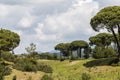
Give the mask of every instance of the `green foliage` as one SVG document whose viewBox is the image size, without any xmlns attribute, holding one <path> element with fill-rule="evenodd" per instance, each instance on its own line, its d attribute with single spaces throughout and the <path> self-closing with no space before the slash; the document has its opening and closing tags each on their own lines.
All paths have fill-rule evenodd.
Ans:
<svg viewBox="0 0 120 80">
<path fill-rule="evenodd" d="M 30 46 L 26 48 L 25 48 L 28 53 L 31 53 L 35 52 L 36 48 L 36 44 L 32 43 L 30 43 Z"/>
<path fill-rule="evenodd" d="M 1 55 L 0 53 L 1 59 L 8 61 L 13 62 L 15 61 L 15 55 L 11 53 L 8 51 L 1 51 Z"/>
<path fill-rule="evenodd" d="M 46 73 L 52 73 L 53 71 L 52 67 L 51 66 L 44 63 L 39 63 L 37 67 L 39 71 L 42 71 Z"/>
<path fill-rule="evenodd" d="M 20 39 L 19 35 L 16 33 L 12 32 L 9 30 L 4 29 L 0 29 L 0 52 L 1 50 L 4 51 L 11 51 L 16 47 L 19 45 Z"/>
<path fill-rule="evenodd" d="M 70 46 L 72 50 L 77 50 L 79 48 L 87 48 L 88 47 L 88 43 L 86 41 L 80 40 L 75 40 L 77 41 L 73 41 Z"/>
<path fill-rule="evenodd" d="M 120 19 L 119 21 L 120 17 L 119 15 L 120 13 L 120 6 L 109 6 L 111 7 L 106 7 L 101 10 L 92 18 L 90 23 L 93 29 L 97 31 L 103 27 L 107 27 L 105 28 L 110 29 L 112 27 L 113 28 L 117 28 L 113 26 L 117 26 L 115 25 L 120 24 Z"/>
<path fill-rule="evenodd" d="M 25 63 L 23 67 L 24 69 L 24 71 L 29 71 L 27 72 L 35 71 L 36 72 L 37 71 L 36 66 L 35 66 L 30 62 L 26 63 Z"/>
<path fill-rule="evenodd" d="M 42 80 L 54 80 L 52 77 L 45 74 L 41 79 Z"/>
<path fill-rule="evenodd" d="M 58 58 L 58 54 L 56 53 L 51 54 L 49 53 L 42 53 L 40 54 L 39 55 L 40 59 L 44 59 L 51 60 L 57 60 Z"/>
<path fill-rule="evenodd" d="M 24 58 L 22 59 L 18 59 L 14 66 L 14 68 L 19 70 L 31 72 L 32 71 L 36 72 L 37 70 L 37 66 L 36 68 L 37 62 L 36 61 L 28 58 Z"/>
<path fill-rule="evenodd" d="M 4 80 L 3 74 L 2 76 L 0 73 L 0 80 Z"/>
<path fill-rule="evenodd" d="M 90 74 L 86 73 L 82 73 L 82 80 L 91 80 Z"/>
<path fill-rule="evenodd" d="M 88 43 L 85 41 L 81 40 L 78 40 L 71 42 L 70 46 L 71 50 L 77 50 L 78 57 L 81 57 L 81 53 L 82 47 L 84 49 L 89 47 Z"/>
<path fill-rule="evenodd" d="M 14 75 L 12 80 L 17 80 L 17 76 L 15 75 Z"/>
<path fill-rule="evenodd" d="M 110 45 L 112 41 L 113 35 L 112 34 L 104 33 L 100 33 L 95 36 L 90 37 L 89 40 L 91 45 L 95 45 L 101 47 L 105 47 Z"/>
<path fill-rule="evenodd" d="M 27 51 L 28 55 L 25 55 L 29 58 L 31 58 L 38 59 L 39 57 L 38 53 L 36 51 L 36 44 L 32 43 L 30 43 L 30 46 L 24 49 Z"/>
<path fill-rule="evenodd" d="M 30 72 L 42 71 L 48 73 L 52 73 L 53 70 L 52 67 L 46 64 L 42 63 L 38 63 L 36 60 L 28 58 L 21 58 L 23 59 L 18 59 L 14 66 L 14 68 L 20 70 Z"/>
<path fill-rule="evenodd" d="M 89 47 L 87 48 L 85 48 L 84 51 L 84 58 L 86 59 L 90 57 L 91 52 L 91 48 Z"/>
<path fill-rule="evenodd" d="M 55 50 L 59 50 L 63 55 L 64 56 L 69 56 L 70 54 L 69 53 L 70 47 L 70 43 L 60 43 L 55 46 Z"/>
<path fill-rule="evenodd" d="M 0 80 L 4 80 L 4 76 L 9 75 L 11 72 L 11 70 L 8 66 L 4 65 L 0 62 Z"/>
<path fill-rule="evenodd" d="M 93 50 L 92 54 L 93 58 L 97 58 L 95 59 L 102 58 L 107 58 L 116 56 L 116 54 L 115 50 L 111 47 L 106 48 L 98 47 L 96 46 Z"/>
<path fill-rule="evenodd" d="M 106 28 L 110 33 L 111 31 L 114 37 L 114 39 L 117 45 L 119 56 L 120 58 L 120 45 L 119 41 L 120 37 L 119 39 L 115 33 L 115 30 L 113 29 L 117 28 L 118 30 L 119 38 L 120 36 L 120 24 L 119 26 L 120 22 L 120 15 L 119 17 L 120 13 L 120 6 L 109 6 L 111 7 L 106 7 L 101 10 L 92 18 L 90 23 L 92 28 L 96 31 L 99 31 L 101 29 Z"/>
<path fill-rule="evenodd" d="M 115 58 L 107 58 L 94 60 L 88 62 L 83 65 L 87 67 L 102 66 L 107 65 L 117 64 L 119 61 L 119 59 L 114 57 Z"/>
</svg>

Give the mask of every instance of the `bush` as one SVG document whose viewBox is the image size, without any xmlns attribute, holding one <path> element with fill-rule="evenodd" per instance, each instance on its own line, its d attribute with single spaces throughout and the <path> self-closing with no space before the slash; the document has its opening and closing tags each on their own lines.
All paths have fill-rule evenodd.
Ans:
<svg viewBox="0 0 120 80">
<path fill-rule="evenodd" d="M 51 54 L 49 53 L 42 53 L 40 54 L 39 55 L 40 59 L 44 59 L 51 60 L 57 60 L 58 56 L 58 54 L 56 53 Z"/>
<path fill-rule="evenodd" d="M 116 54 L 115 50 L 111 47 L 105 48 L 99 47 L 95 47 L 95 49 L 93 49 L 93 53 L 92 54 L 93 58 L 97 59 L 102 58 L 108 58 L 116 56 Z"/>
<path fill-rule="evenodd" d="M 113 58 L 107 58 L 94 60 L 88 62 L 83 65 L 87 67 L 100 66 L 108 65 L 117 64 L 119 61 L 119 59 L 115 57 Z"/>
<path fill-rule="evenodd" d="M 2 76 L 0 73 L 0 80 L 4 80 L 3 74 Z"/>
<path fill-rule="evenodd" d="M 11 69 L 7 66 L 5 66 L 0 63 L 0 74 L 2 74 L 4 76 L 9 75 L 11 73 Z"/>
<path fill-rule="evenodd" d="M 48 73 L 52 73 L 53 71 L 52 67 L 49 65 L 43 63 L 39 63 L 37 67 L 39 71 L 42 71 Z"/>
<path fill-rule="evenodd" d="M 87 73 L 82 73 L 82 80 L 90 80 L 91 78 L 89 74 Z"/>
<path fill-rule="evenodd" d="M 42 80 L 55 80 L 53 78 L 45 74 L 41 79 Z"/>
<path fill-rule="evenodd" d="M 14 62 L 15 59 L 15 55 L 7 51 L 2 51 L 0 54 L 2 59 L 7 61 Z"/>
<path fill-rule="evenodd" d="M 9 75 L 11 73 L 11 69 L 7 66 L 4 65 L 0 63 L 0 80 L 4 80 L 4 77 L 3 76 Z"/>
<path fill-rule="evenodd" d="M 12 80 L 17 80 L 16 74 L 15 77 L 14 75 Z"/>
<path fill-rule="evenodd" d="M 37 66 L 36 68 L 37 62 L 31 59 L 25 58 L 24 59 L 20 59 L 15 63 L 14 68 L 19 70 L 31 72 L 32 71 L 36 72 L 37 70 Z"/>
<path fill-rule="evenodd" d="M 53 69 L 52 70 L 51 66 L 48 65 L 43 63 L 38 63 L 34 60 L 32 59 L 25 58 L 21 59 L 17 59 L 19 60 L 15 63 L 14 68 L 19 70 L 24 71 L 33 72 L 31 71 L 35 72 L 38 71 L 42 71 L 48 73 L 52 73 Z"/>
<path fill-rule="evenodd" d="M 24 68 L 23 71 L 28 71 L 29 72 L 33 71 L 36 72 L 37 70 L 36 66 L 32 64 L 29 62 L 27 63 L 25 63 L 23 67 Z"/>
</svg>

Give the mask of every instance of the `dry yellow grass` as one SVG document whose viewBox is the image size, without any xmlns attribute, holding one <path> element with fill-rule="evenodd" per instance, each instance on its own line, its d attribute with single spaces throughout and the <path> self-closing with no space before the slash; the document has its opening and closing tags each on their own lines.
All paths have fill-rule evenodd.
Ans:
<svg viewBox="0 0 120 80">
<path fill-rule="evenodd" d="M 81 80 L 81 75 L 82 73 L 86 73 L 90 74 L 91 78 L 91 80 L 120 80 L 120 67 L 118 66 L 99 66 L 88 68 L 82 65 L 85 63 L 91 60 L 79 60 L 70 62 L 67 60 L 62 62 L 58 61 L 50 60 L 40 60 L 37 62 L 42 62 L 43 64 L 43 62 L 50 65 L 53 69 L 53 72 L 51 76 L 55 79 L 53 80 Z M 44 72 L 40 72 L 40 71 L 36 73 L 32 72 L 24 72 L 13 69 L 12 72 L 12 74 L 8 76 L 5 77 L 5 80 L 12 80 L 13 76 L 15 75 L 17 76 L 17 80 L 28 80 L 28 79 L 31 75 L 32 79 L 33 80 L 40 80 L 43 75 L 45 74 Z"/>
<path fill-rule="evenodd" d="M 28 80 L 31 76 L 32 80 L 40 80 L 40 78 L 45 74 L 42 72 L 35 72 L 37 73 L 33 72 L 24 72 L 17 70 L 13 69 L 12 72 L 12 74 L 8 76 L 5 76 L 5 80 L 12 80 L 13 76 L 16 75 L 17 76 L 17 80 Z"/>
</svg>

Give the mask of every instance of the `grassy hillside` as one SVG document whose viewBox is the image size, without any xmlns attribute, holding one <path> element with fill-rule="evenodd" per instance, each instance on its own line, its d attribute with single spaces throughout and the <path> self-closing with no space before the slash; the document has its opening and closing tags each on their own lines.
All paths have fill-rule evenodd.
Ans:
<svg viewBox="0 0 120 80">
<path fill-rule="evenodd" d="M 91 60 L 79 60 L 70 62 L 67 60 L 62 62 L 58 61 L 50 60 L 40 60 L 37 62 L 41 62 L 39 63 L 43 62 L 50 65 L 53 69 L 53 73 L 51 74 L 47 74 L 53 77 L 54 79 L 55 80 L 82 80 L 81 78 L 83 73 L 86 73 L 90 75 L 91 79 L 92 80 L 120 80 L 120 68 L 118 65 L 117 67 L 113 66 L 99 66 L 88 68 L 82 65 L 85 63 Z M 40 72 L 40 71 L 35 73 L 33 72 L 24 72 L 13 69 L 12 72 L 12 74 L 8 76 L 5 76 L 5 80 L 12 80 L 12 78 L 15 74 L 17 76 L 17 80 L 29 80 L 29 78 L 32 78 L 32 80 L 41 80 L 41 77 L 45 74 L 44 72 Z"/>
</svg>

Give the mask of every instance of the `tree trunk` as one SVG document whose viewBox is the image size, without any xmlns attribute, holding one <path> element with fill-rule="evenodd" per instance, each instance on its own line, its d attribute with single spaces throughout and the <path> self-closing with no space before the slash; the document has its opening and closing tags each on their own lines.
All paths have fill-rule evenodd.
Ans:
<svg viewBox="0 0 120 80">
<path fill-rule="evenodd" d="M 81 52 L 82 48 L 79 48 L 79 56 L 81 59 Z"/>
<path fill-rule="evenodd" d="M 12 54 L 14 54 L 14 50 L 12 50 Z"/>
<path fill-rule="evenodd" d="M 120 42 L 120 25 L 118 25 L 118 34 L 119 38 L 118 38 Z M 119 44 L 120 44 L 120 43 L 119 42 Z"/>
<path fill-rule="evenodd" d="M 60 62 L 62 59 L 62 51 L 60 51 Z"/>
<path fill-rule="evenodd" d="M 77 55 L 79 59 L 79 47 L 77 50 Z"/>
<path fill-rule="evenodd" d="M 77 53 L 79 58 L 81 58 L 81 48 L 78 48 Z"/>
<path fill-rule="evenodd" d="M 72 50 L 70 50 L 70 59 L 73 60 L 73 57 Z"/>
<path fill-rule="evenodd" d="M 119 40 L 118 40 L 116 35 L 112 27 L 111 26 L 111 30 L 115 40 L 117 44 L 118 52 L 118 56 L 120 59 L 120 47 Z"/>
</svg>

